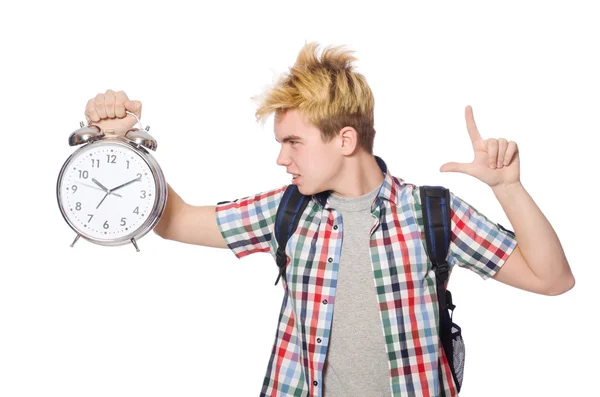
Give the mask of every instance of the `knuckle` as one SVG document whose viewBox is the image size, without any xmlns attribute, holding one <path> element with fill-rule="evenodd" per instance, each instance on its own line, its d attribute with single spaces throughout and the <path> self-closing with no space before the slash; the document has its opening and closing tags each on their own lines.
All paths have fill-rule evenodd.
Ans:
<svg viewBox="0 0 600 397">
<path fill-rule="evenodd" d="M 128 100 L 128 96 L 126 95 L 124 91 L 119 91 L 115 93 L 115 97 L 119 99 L 121 101 L 126 102 L 124 101 Z"/>
<path fill-rule="evenodd" d="M 125 111 L 125 107 L 120 103 L 116 103 L 115 106 L 115 115 L 118 117 L 123 117 L 126 115 Z"/>
<path fill-rule="evenodd" d="M 126 95 L 120 91 L 115 94 L 115 106 L 120 106 L 124 107 L 125 101 L 126 103 L 128 99 Z"/>
</svg>

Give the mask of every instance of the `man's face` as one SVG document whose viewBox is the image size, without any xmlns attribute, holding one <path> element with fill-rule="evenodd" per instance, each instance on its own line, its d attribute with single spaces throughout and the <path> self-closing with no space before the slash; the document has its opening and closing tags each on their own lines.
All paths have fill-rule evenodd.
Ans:
<svg viewBox="0 0 600 397">
<path fill-rule="evenodd" d="M 339 173 L 342 162 L 342 156 L 339 150 L 340 144 L 339 136 L 327 143 L 322 142 L 320 130 L 308 122 L 297 109 L 292 109 L 285 112 L 274 124 L 275 138 L 282 146 L 277 160 L 277 164 L 285 167 L 287 172 L 301 175 L 292 181 L 292 175 L 290 175 L 290 183 L 296 184 L 300 192 L 305 195 L 312 195 L 327 190 L 331 190 L 335 183 L 335 178 Z"/>
</svg>

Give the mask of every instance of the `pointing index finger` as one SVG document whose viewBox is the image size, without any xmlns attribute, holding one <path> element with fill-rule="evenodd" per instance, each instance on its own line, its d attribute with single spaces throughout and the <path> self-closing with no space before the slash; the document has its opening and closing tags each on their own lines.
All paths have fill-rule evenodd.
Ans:
<svg viewBox="0 0 600 397">
<path fill-rule="evenodd" d="M 473 146 L 475 146 L 475 142 L 482 139 L 480 134 L 478 130 L 474 119 L 472 107 L 469 104 L 465 109 L 465 116 L 467 128 L 470 137 L 472 142 Z"/>
</svg>

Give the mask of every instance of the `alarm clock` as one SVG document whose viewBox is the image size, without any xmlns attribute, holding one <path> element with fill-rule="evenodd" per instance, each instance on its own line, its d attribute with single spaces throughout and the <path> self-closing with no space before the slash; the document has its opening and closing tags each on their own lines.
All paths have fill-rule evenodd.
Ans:
<svg viewBox="0 0 600 397">
<path fill-rule="evenodd" d="M 148 132 L 151 127 L 144 129 L 139 118 L 135 114 L 126 111 L 136 118 L 140 128 L 132 128 L 123 135 L 117 135 L 111 130 L 104 131 L 89 121 L 87 127 L 80 121 L 80 128 L 71 134 L 68 141 L 70 146 L 81 146 L 67 158 L 61 169 L 58 177 L 56 189 L 58 204 L 63 217 L 76 234 L 71 247 L 82 237 L 92 243 L 107 246 L 117 246 L 131 243 L 139 253 L 137 241 L 154 228 L 163 213 L 167 199 L 167 183 L 158 163 L 148 150 L 155 151 L 158 143 Z"/>
</svg>

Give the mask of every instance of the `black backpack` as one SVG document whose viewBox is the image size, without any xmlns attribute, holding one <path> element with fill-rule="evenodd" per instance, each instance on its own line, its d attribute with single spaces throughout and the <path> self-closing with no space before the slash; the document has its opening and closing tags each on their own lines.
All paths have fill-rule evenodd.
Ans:
<svg viewBox="0 0 600 397">
<path fill-rule="evenodd" d="M 447 255 L 451 239 L 450 206 L 450 194 L 448 189 L 441 186 L 421 186 L 422 213 L 426 240 L 427 253 L 436 273 L 438 302 L 440 315 L 439 322 L 439 335 L 450 366 L 453 378 L 459 392 L 462 386 L 465 355 L 465 348 L 460 327 L 452 321 L 452 316 L 449 311 L 453 314 L 455 306 L 452 302 L 451 292 L 445 288 L 449 272 L 449 268 L 445 259 Z M 285 279 L 286 267 L 289 262 L 289 258 L 284 251 L 290 237 L 294 232 L 303 213 L 310 200 L 310 196 L 306 196 L 300 193 L 296 185 L 289 185 L 285 191 L 277 211 L 275 225 L 275 233 L 277 244 L 276 262 L 279 269 L 279 274 L 276 280 L 276 286 L 281 276 Z M 440 361 L 438 365 L 441 389 L 443 383 Z M 441 396 L 445 396 L 442 389 Z"/>
</svg>

